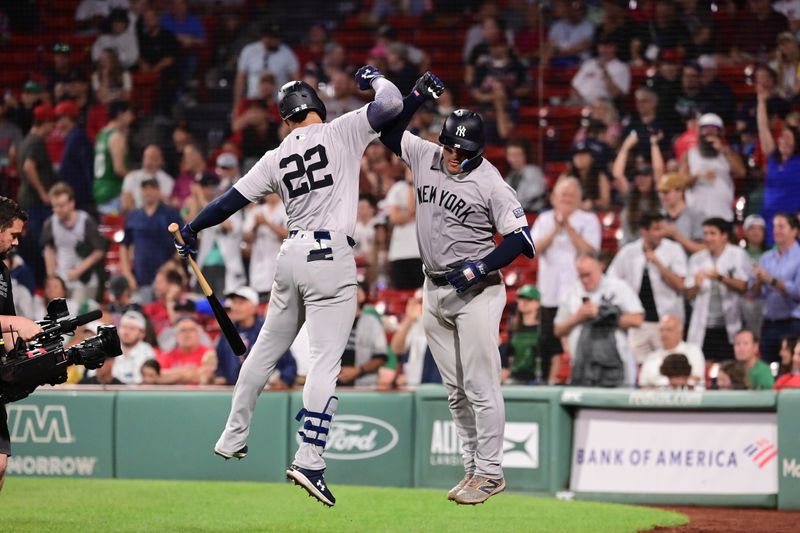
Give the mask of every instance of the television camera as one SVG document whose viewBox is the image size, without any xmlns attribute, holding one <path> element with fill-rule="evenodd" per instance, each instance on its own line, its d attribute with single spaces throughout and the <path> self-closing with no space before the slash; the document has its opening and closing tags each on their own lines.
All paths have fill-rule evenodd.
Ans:
<svg viewBox="0 0 800 533">
<path fill-rule="evenodd" d="M 65 382 L 67 378 L 67 369 L 69 365 L 82 365 L 89 369 L 95 369 L 102 366 L 106 357 L 116 357 L 122 354 L 119 338 L 115 327 L 110 325 L 100 325 L 96 335 L 64 350 L 63 335 L 72 335 L 78 327 L 102 318 L 102 311 L 96 310 L 82 315 L 70 316 L 65 299 L 55 299 L 48 304 L 47 313 L 43 320 L 37 322 L 43 330 L 29 344 L 17 337 L 12 351 L 0 350 L 0 404 L 17 401 L 31 394 L 38 386 L 46 384 L 54 385 Z"/>
</svg>

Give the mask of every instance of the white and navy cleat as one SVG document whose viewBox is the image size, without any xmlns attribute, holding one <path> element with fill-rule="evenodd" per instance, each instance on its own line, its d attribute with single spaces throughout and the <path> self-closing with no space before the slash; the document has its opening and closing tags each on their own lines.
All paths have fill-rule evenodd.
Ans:
<svg viewBox="0 0 800 533">
<path fill-rule="evenodd" d="M 288 479 L 294 481 L 295 484 L 304 488 L 310 496 L 315 498 L 325 506 L 332 507 L 335 505 L 335 499 L 323 477 L 324 469 L 320 470 L 310 470 L 302 468 L 292 464 L 286 472 Z"/>
<path fill-rule="evenodd" d="M 239 450 L 235 452 L 230 452 L 224 451 L 218 448 L 214 448 L 214 454 L 224 458 L 226 461 L 233 458 L 240 460 L 244 458 L 248 454 L 248 449 L 247 444 Z"/>
</svg>

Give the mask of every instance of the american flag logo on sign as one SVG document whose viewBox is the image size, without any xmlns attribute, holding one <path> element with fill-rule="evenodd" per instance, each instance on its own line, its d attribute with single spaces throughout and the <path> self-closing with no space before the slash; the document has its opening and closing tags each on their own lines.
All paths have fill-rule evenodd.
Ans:
<svg viewBox="0 0 800 533">
<path fill-rule="evenodd" d="M 778 448 L 772 443 L 768 439 L 762 438 L 751 444 L 744 449 L 744 453 L 755 463 L 757 464 L 760 469 L 767 465 L 770 461 L 776 457 L 778 453 Z"/>
</svg>

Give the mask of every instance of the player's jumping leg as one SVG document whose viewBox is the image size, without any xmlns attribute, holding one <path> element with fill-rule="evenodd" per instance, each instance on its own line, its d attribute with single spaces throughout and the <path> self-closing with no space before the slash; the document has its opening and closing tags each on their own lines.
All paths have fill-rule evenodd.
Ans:
<svg viewBox="0 0 800 533">
<path fill-rule="evenodd" d="M 476 449 L 475 462 L 476 467 L 474 476 L 454 498 L 458 504 L 477 504 L 504 490 L 505 484 L 502 467 L 505 418 L 504 404 L 500 382 L 501 370 L 499 350 L 499 326 L 506 300 L 504 285 L 489 285 L 460 309 L 456 319 L 465 392 L 474 412 L 478 440 Z M 462 298 L 451 291 L 447 298 Z"/>
<path fill-rule="evenodd" d="M 341 367 L 341 360 L 355 317 L 357 303 L 355 279 L 355 265 L 350 245 L 343 239 L 330 243 L 322 241 L 331 246 L 333 259 L 309 262 L 298 285 L 304 296 L 309 337 L 311 361 L 303 392 L 304 407 L 298 415 L 304 421 L 300 434 L 302 440 L 292 465 L 286 472 L 288 477 L 325 505 L 334 506 L 335 499 L 324 478 L 325 462 L 322 456 L 326 445 L 330 426 L 338 404 L 335 394 L 335 386 Z"/>
<path fill-rule="evenodd" d="M 302 304 L 292 278 L 293 267 L 296 263 L 289 247 L 284 245 L 278 259 L 278 265 L 266 319 L 257 339 L 242 367 L 234 389 L 231 411 L 224 431 L 215 446 L 214 452 L 227 459 L 232 458 L 242 459 L 247 453 L 247 443 L 253 411 L 257 400 L 279 360 L 290 346 L 304 320 Z M 305 262 L 305 256 L 300 257 Z"/>
<path fill-rule="evenodd" d="M 475 423 L 475 415 L 465 393 L 463 368 L 461 362 L 459 340 L 454 324 L 439 315 L 439 298 L 451 290 L 447 288 L 426 287 L 423 322 L 427 340 L 433 356 L 448 392 L 448 403 L 458 436 L 462 443 L 462 459 L 465 471 L 464 477 L 448 493 L 448 500 L 454 500 L 456 495 L 472 477 L 475 471 L 475 458 L 477 442 L 477 431 Z"/>
</svg>

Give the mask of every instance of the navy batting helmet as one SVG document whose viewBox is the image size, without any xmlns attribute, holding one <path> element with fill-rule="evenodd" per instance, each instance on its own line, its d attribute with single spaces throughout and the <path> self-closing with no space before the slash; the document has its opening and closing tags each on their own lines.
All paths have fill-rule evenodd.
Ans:
<svg viewBox="0 0 800 533">
<path fill-rule="evenodd" d="M 324 122 L 326 118 L 326 109 L 325 105 L 319 97 L 313 87 L 303 81 L 290 81 L 282 86 L 278 94 L 279 112 L 282 119 L 286 120 L 299 113 L 309 110 L 317 111 L 316 112 Z"/>
<path fill-rule="evenodd" d="M 483 152 L 485 140 L 484 135 L 484 122 L 480 115 L 472 111 L 465 109 L 457 109 L 446 119 L 439 137 L 439 142 L 443 145 L 464 150 L 473 154 L 473 158 Z"/>
</svg>

